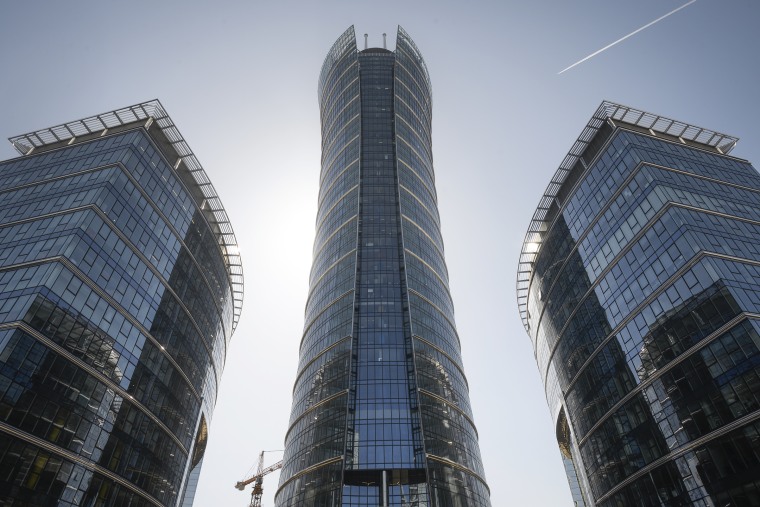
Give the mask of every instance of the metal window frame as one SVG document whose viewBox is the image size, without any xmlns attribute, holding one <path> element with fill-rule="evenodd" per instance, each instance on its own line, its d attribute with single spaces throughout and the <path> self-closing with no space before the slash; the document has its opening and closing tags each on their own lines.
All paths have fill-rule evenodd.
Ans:
<svg viewBox="0 0 760 507">
<path fill-rule="evenodd" d="M 206 172 L 158 99 L 154 99 L 108 112 L 73 121 L 9 138 L 10 142 L 21 155 L 31 154 L 37 148 L 66 141 L 72 142 L 78 137 L 91 135 L 99 132 L 106 133 L 108 129 L 118 127 L 138 121 L 152 119 L 164 135 L 191 175 L 196 188 L 204 198 L 196 204 L 204 214 L 215 236 L 225 264 L 233 298 L 233 333 L 237 325 L 242 309 L 244 287 L 242 262 L 237 241 L 228 216 L 221 201 Z"/>
<path fill-rule="evenodd" d="M 549 211 L 552 206 L 561 206 L 555 199 L 571 171 L 603 125 L 609 120 L 618 121 L 649 130 L 653 135 L 662 134 L 675 138 L 684 143 L 688 142 L 706 146 L 724 155 L 729 153 L 736 145 L 738 138 L 706 129 L 609 101 L 603 101 L 589 121 L 553 176 L 538 205 L 529 225 L 522 247 L 519 259 L 516 284 L 518 309 L 525 329 L 530 333 L 528 318 L 528 294 L 534 263 L 540 251 L 544 233 L 548 232 L 552 221 Z"/>
</svg>

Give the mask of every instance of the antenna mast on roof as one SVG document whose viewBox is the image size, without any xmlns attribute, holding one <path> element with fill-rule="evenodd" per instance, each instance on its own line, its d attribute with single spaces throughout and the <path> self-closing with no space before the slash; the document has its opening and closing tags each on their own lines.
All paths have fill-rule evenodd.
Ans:
<svg viewBox="0 0 760 507">
<path fill-rule="evenodd" d="M 386 49 L 387 49 L 386 42 L 386 33 L 381 34 L 383 35 L 383 48 Z"/>
<path fill-rule="evenodd" d="M 364 48 L 365 50 L 368 49 L 368 34 L 365 33 L 364 36 L 364 42 L 365 40 Z"/>
</svg>

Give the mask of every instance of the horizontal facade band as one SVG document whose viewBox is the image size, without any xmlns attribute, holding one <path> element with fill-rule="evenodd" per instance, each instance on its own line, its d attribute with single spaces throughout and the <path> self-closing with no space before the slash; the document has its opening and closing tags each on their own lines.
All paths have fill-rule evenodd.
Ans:
<svg viewBox="0 0 760 507">
<path fill-rule="evenodd" d="M 431 301 L 423 295 L 415 290 L 410 288 L 408 291 L 411 294 L 413 294 L 423 300 L 441 315 L 451 327 L 454 331 L 457 339 L 457 343 L 461 348 L 461 343 L 455 325 L 442 309 L 441 309 Z M 414 316 L 411 314 L 412 321 L 414 320 Z"/>
<path fill-rule="evenodd" d="M 457 470 L 465 473 L 475 478 L 482 483 L 489 493 L 490 495 L 490 489 L 487 483 L 484 478 L 474 471 L 455 462 L 446 458 L 427 453 L 426 452 L 426 458 L 448 466 Z"/>
<path fill-rule="evenodd" d="M 448 284 L 435 269 L 428 263 L 418 255 L 406 247 L 403 251 L 416 259 L 425 266 L 428 270 L 432 272 L 446 292 L 446 293 L 451 303 L 452 299 L 448 285 Z M 453 301 L 452 304 L 453 307 Z"/>
<path fill-rule="evenodd" d="M 400 83 L 418 103 L 421 110 L 432 111 L 432 104 L 424 104 L 419 101 L 419 96 L 428 97 L 432 102 L 432 95 L 429 82 L 424 86 L 419 82 L 411 71 L 406 67 L 401 59 L 397 58 L 396 63 L 419 89 L 423 94 L 415 93 L 404 81 L 403 79 L 399 79 L 397 73 L 394 82 L 396 83 Z M 418 56 L 411 55 L 405 51 L 401 45 L 397 45 L 396 50 L 404 54 L 412 60 L 418 60 Z"/>
<path fill-rule="evenodd" d="M 304 469 L 295 474 L 282 483 L 275 493 L 275 496 L 279 495 L 280 491 L 288 484 L 293 481 L 307 474 L 320 468 L 342 462 L 344 458 L 343 456 L 338 456 L 321 462 Z"/>
<path fill-rule="evenodd" d="M 411 143 L 402 136 L 396 135 L 396 139 L 397 143 L 401 142 L 407 146 L 418 158 L 424 164 L 421 164 L 427 172 L 431 182 L 435 182 L 435 177 L 432 168 L 427 166 L 432 163 L 430 158 L 426 158 L 421 155 Z"/>
<path fill-rule="evenodd" d="M 422 207 L 431 218 L 434 222 L 436 226 L 440 229 L 440 222 L 438 214 L 434 214 L 428 207 L 417 195 L 414 191 L 402 184 L 399 184 L 399 188 L 405 191 L 414 198 L 417 203 Z M 415 174 L 416 177 L 420 177 L 416 173 Z"/>
<path fill-rule="evenodd" d="M 526 330 L 530 334 L 530 328 L 528 320 L 528 296 L 534 272 L 532 267 L 539 254 L 543 235 L 551 230 L 566 203 L 559 203 L 559 208 L 553 219 L 547 220 L 548 210 L 558 201 L 557 196 L 566 183 L 570 174 L 580 162 L 584 170 L 565 194 L 571 196 L 579 184 L 585 180 L 584 176 L 590 167 L 594 166 L 619 132 L 623 131 L 678 145 L 674 140 L 655 135 L 653 130 L 626 128 L 625 123 L 619 124 L 611 120 L 622 110 L 622 118 L 634 110 L 604 100 L 556 171 L 531 220 L 523 244 L 518 265 L 517 290 L 519 312 Z M 615 130 L 610 133 L 588 162 L 582 158 L 590 142 L 605 124 Z M 643 118 L 651 119 L 651 115 L 639 110 L 640 115 L 635 124 Z M 729 156 L 721 150 L 717 150 L 724 157 L 744 162 L 744 160 Z M 710 153 L 714 153 L 692 144 L 689 148 Z M 732 144 L 736 144 L 737 139 L 721 135 L 726 139 L 732 139 Z M 698 178 L 700 176 L 690 173 L 685 173 Z M 673 169 L 657 166 L 669 170 Z M 529 273 L 525 277 L 522 273 Z"/>
<path fill-rule="evenodd" d="M 117 167 L 130 181 L 135 188 L 159 216 L 175 237 L 181 247 L 189 253 L 190 249 L 185 245 L 184 239 L 174 227 L 172 223 L 144 190 L 137 180 L 132 176 L 130 171 L 119 161 L 71 173 L 1 190 L 0 194 L 35 186 L 52 181 L 63 180 Z M 133 245 L 97 205 L 92 204 L 41 215 L 3 224 L 0 227 L 11 226 L 71 212 L 89 207 L 95 210 L 121 239 L 131 246 Z M 190 256 L 209 292 L 213 295 L 213 291 L 204 271 L 193 255 Z M 138 248 L 130 249 L 146 261 L 146 265 L 160 277 Z M 218 306 L 218 302 L 213 298 L 218 313 L 222 316 L 222 311 Z M 231 285 L 229 290 L 234 290 Z"/>
<path fill-rule="evenodd" d="M 356 51 L 355 48 L 352 52 L 351 50 L 344 52 L 337 61 L 332 62 L 329 72 L 319 80 L 324 83 L 332 83 L 339 82 L 342 77 L 348 72 L 356 67 L 358 73 L 358 59 L 346 67 L 340 75 L 333 79 L 332 76 L 334 72 L 338 69 L 341 62 L 351 56 L 356 56 Z M 325 115 L 324 105 L 329 103 L 332 95 L 338 87 L 336 86 L 330 86 L 327 96 L 320 95 L 319 99 L 320 105 L 320 117 Z"/>
<path fill-rule="evenodd" d="M 179 448 L 181 452 L 187 456 L 189 452 L 176 435 L 150 410 L 115 382 L 68 351 L 41 333 L 24 322 L 17 321 L 15 322 L 0 324 L 0 330 L 18 329 L 31 336 L 46 347 L 87 373 L 112 390 L 117 393 L 126 401 L 136 407 L 147 416 L 171 438 Z"/>
<path fill-rule="evenodd" d="M 428 193 L 433 203 L 437 205 L 437 195 L 434 189 L 433 189 L 428 185 L 411 165 L 405 160 L 397 156 L 397 162 L 403 166 L 407 170 L 414 175 L 423 187 Z"/>
<path fill-rule="evenodd" d="M 404 104 L 407 109 L 425 130 L 425 132 L 427 139 L 431 138 L 430 124 L 422 119 L 408 102 L 397 93 L 394 94 L 394 99 Z M 398 80 L 402 85 L 416 101 L 421 110 L 424 106 L 418 102 L 416 94 L 414 94 L 402 80 Z M 403 118 L 398 115 L 396 117 L 400 117 L 409 128 L 414 128 L 405 118 Z"/>
<path fill-rule="evenodd" d="M 33 445 L 43 449 L 62 458 L 82 466 L 89 470 L 100 474 L 108 478 L 143 498 L 150 503 L 158 507 L 163 507 L 164 504 L 146 492 L 120 476 L 98 465 L 93 462 L 67 450 L 52 444 L 40 438 L 18 429 L 3 422 L 0 422 L 0 431 Z"/>
<path fill-rule="evenodd" d="M 424 389 L 419 388 L 418 392 L 423 395 L 438 401 L 438 402 L 443 403 L 457 412 L 467 420 L 473 429 L 477 438 L 479 438 L 478 432 L 474 422 L 468 415 L 453 402 Z"/>
<path fill-rule="evenodd" d="M 702 250 L 695 255 L 630 312 L 627 317 L 620 322 L 589 356 L 579 369 L 567 387 L 566 391 L 570 391 L 578 380 L 583 372 L 593 360 L 616 335 L 647 306 L 692 268 L 701 261 L 708 258 L 715 258 L 748 265 L 756 266 L 760 266 L 760 261 L 755 261 L 748 259 Z"/>
<path fill-rule="evenodd" d="M 319 248 L 313 251 L 313 258 L 316 258 L 329 243 L 330 240 L 342 229 L 357 219 L 358 215 L 355 214 L 342 223 L 338 225 L 334 231 L 326 238 L 323 239 L 319 245 Z M 314 246 L 316 249 L 318 238 L 315 238 L 315 242 Z"/>
<path fill-rule="evenodd" d="M 612 488 L 603 495 L 596 499 L 596 503 L 602 503 L 621 490 L 643 476 L 649 474 L 652 470 L 687 453 L 713 440 L 753 422 L 760 419 L 760 409 L 758 409 L 699 438 L 698 438 L 658 459 L 632 474 Z"/>
<path fill-rule="evenodd" d="M 324 188 L 320 188 L 319 192 L 318 203 L 317 208 L 321 207 L 322 203 L 331 190 L 337 183 L 342 175 L 353 167 L 354 165 L 359 163 L 360 159 L 356 158 L 348 163 L 339 173 L 335 175 L 333 180 L 328 187 Z"/>
<path fill-rule="evenodd" d="M 617 264 L 621 259 L 625 257 L 644 235 L 671 209 L 678 208 L 696 212 L 760 226 L 760 222 L 753 220 L 726 214 L 721 212 L 700 208 L 685 204 L 667 201 L 657 213 L 642 226 L 640 231 L 634 235 L 620 251 L 609 261 L 607 265 L 599 274 L 584 294 L 568 317 L 557 335 L 558 337 L 551 350 L 547 361 L 547 365 L 552 361 L 566 330 L 585 299 L 593 294 L 597 286 L 604 278 Z M 539 329 L 547 305 L 544 305 L 536 328 Z M 548 377 L 548 367 L 543 380 L 546 385 Z M 672 283 L 669 278 L 664 284 Z M 646 301 L 651 301 L 648 297 Z"/>
<path fill-rule="evenodd" d="M 341 127 L 330 135 L 331 140 L 329 144 L 323 148 L 323 152 L 329 151 L 340 138 L 340 132 L 344 131 L 351 126 L 352 122 L 360 118 L 360 114 L 358 113 L 343 122 L 343 126 Z M 344 107 L 344 109 L 351 105 L 352 102 L 358 99 L 358 94 L 350 100 Z M 334 124 L 341 117 L 337 116 L 336 117 L 333 122 L 328 128 L 332 128 Z M 343 89 L 348 91 L 348 88 Z M 355 81 L 359 80 L 357 78 Z M 339 111 L 338 115 L 341 113 Z"/>
<path fill-rule="evenodd" d="M 417 340 L 426 345 L 432 348 L 441 354 L 449 360 L 457 369 L 460 373 L 467 389 L 469 393 L 469 386 L 466 377 L 462 368 L 458 361 L 453 358 L 441 348 L 424 338 L 416 334 L 412 335 L 413 339 Z"/>
<path fill-rule="evenodd" d="M 83 143 L 136 131 L 141 132 L 167 166 L 190 199 L 191 203 L 215 238 L 218 250 L 223 260 L 228 282 L 233 299 L 233 330 L 237 324 L 242 306 L 242 265 L 238 254 L 230 252 L 229 246 L 237 247 L 237 241 L 224 208 L 204 169 L 159 101 L 154 100 L 123 108 L 103 114 L 12 138 L 11 142 L 18 150 L 21 138 L 30 141 L 33 147 L 22 155 L 30 155 L 36 146 L 47 146 L 46 152 L 67 149 L 77 138 L 71 129 L 79 130 L 84 137 Z M 40 134 L 58 139 L 54 132 L 62 128 L 67 130 L 68 143 L 40 139 Z M 86 125 L 96 118 L 103 129 L 98 136 L 99 127 L 95 132 Z M 169 155 L 177 156 L 176 160 L 168 160 Z M 115 132 L 108 132 L 112 127 Z"/>
<path fill-rule="evenodd" d="M 740 324 L 746 320 L 756 320 L 760 321 L 760 314 L 744 312 L 735 317 L 715 331 L 713 332 L 685 351 L 664 366 L 658 368 L 654 374 L 648 377 L 645 381 L 641 382 L 632 390 L 615 404 L 603 415 L 598 420 L 586 433 L 578 442 L 578 447 L 582 447 L 595 431 L 621 407 L 668 372 L 686 360 L 726 332 Z"/>
<path fill-rule="evenodd" d="M 349 290 L 338 296 L 327 304 L 318 314 L 314 316 L 310 322 L 306 325 L 300 342 L 299 349 L 303 344 L 305 338 L 310 328 L 318 318 L 334 305 L 348 295 L 354 293 L 354 289 L 349 289 Z"/>
<path fill-rule="evenodd" d="M 573 255 L 609 209 L 643 168 L 649 167 L 678 174 L 692 178 L 704 180 L 720 185 L 732 187 L 760 194 L 760 189 L 751 188 L 680 170 L 648 162 L 639 162 L 626 179 L 622 181 L 617 189 L 609 198 L 606 204 L 599 210 L 594 218 L 586 227 L 584 231 L 578 238 L 557 272 L 562 273 Z M 670 206 L 676 206 L 743 221 L 757 223 L 749 219 L 729 215 L 713 210 L 706 209 L 672 201 L 668 201 L 663 206 L 642 228 L 640 232 L 633 236 L 624 249 L 608 263 L 608 267 L 598 275 L 596 279 L 603 278 L 622 256 L 622 252 L 627 252 L 646 232 L 650 227 Z M 531 269 L 529 273 L 528 285 L 524 297 L 526 306 L 530 298 L 530 288 L 534 280 L 535 271 Z M 556 276 L 545 296 L 545 300 L 550 297 L 560 277 Z M 539 316 L 536 328 L 540 327 L 546 307 L 544 307 Z M 553 222 L 545 234 L 550 232 L 554 225 Z"/>
<path fill-rule="evenodd" d="M 325 211 L 315 228 L 319 230 L 322 225 L 336 207 L 342 203 L 342 200 L 358 188 L 358 184 L 353 186 L 346 191 L 340 196 L 336 200 L 329 209 Z"/>
<path fill-rule="evenodd" d="M 344 343 L 348 340 L 352 338 L 352 336 L 347 336 L 342 338 L 321 351 L 313 358 L 304 365 L 297 374 L 296 378 L 294 382 L 293 390 L 292 390 L 295 395 L 295 390 L 298 383 L 301 377 L 312 364 L 322 357 L 322 356 L 336 347 Z"/>
<path fill-rule="evenodd" d="M 346 141 L 343 147 L 336 153 L 333 155 L 332 159 L 328 165 L 325 165 L 326 160 L 322 160 L 322 172 L 319 183 L 320 187 L 324 185 L 324 181 L 327 176 L 339 159 L 340 154 L 348 148 L 352 143 L 360 138 L 360 135 L 357 135 L 350 139 Z"/>
<path fill-rule="evenodd" d="M 85 285 L 110 305 L 145 336 L 166 358 L 171 363 L 186 382 L 189 390 L 193 393 L 197 400 L 201 400 L 201 397 L 188 377 L 171 355 L 165 349 L 161 344 L 147 329 L 113 298 L 103 290 L 66 258 L 61 256 L 54 257 L 16 264 L 11 266 L 0 268 L 0 272 L 22 268 L 42 265 L 52 263 L 60 263 L 70 271 Z"/>
<path fill-rule="evenodd" d="M 321 280 L 333 269 L 345 259 L 353 254 L 356 254 L 357 250 L 356 248 L 353 248 L 324 269 L 322 274 L 315 280 L 313 281 L 312 286 L 309 291 L 306 302 L 305 307 L 308 307 L 311 298 L 313 293 L 316 289 Z"/>
<path fill-rule="evenodd" d="M 314 410 L 330 402 L 343 396 L 348 396 L 348 389 L 345 389 L 328 397 L 321 400 L 304 411 L 299 417 L 295 419 L 286 432 L 285 439 L 283 440 L 287 441 L 289 434 L 297 423 L 307 415 L 309 414 Z"/>
</svg>

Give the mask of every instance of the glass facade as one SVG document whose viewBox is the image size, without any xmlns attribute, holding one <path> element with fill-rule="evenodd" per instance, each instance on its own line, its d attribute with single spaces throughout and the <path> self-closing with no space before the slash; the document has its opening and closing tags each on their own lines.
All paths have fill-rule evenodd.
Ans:
<svg viewBox="0 0 760 507">
<path fill-rule="evenodd" d="M 286 435 L 284 463 L 275 502 L 279 506 L 490 506 L 489 493 L 484 477 L 455 325 L 441 238 L 431 151 L 432 96 L 428 74 L 419 51 L 404 30 L 399 27 L 395 52 L 379 48 L 357 51 L 353 26 L 338 39 L 326 58 L 318 84 L 322 127 L 322 164 L 313 263 L 290 424 Z"/>
<path fill-rule="evenodd" d="M 727 136 L 611 103 L 603 103 L 553 180 L 533 220 L 524 245 L 518 277 L 518 301 L 525 325 L 533 342 L 551 413 L 557 422 L 557 435 L 576 502 L 604 507 L 636 505 L 760 505 L 760 213 L 760 176 L 749 162 L 726 155 L 736 142 Z"/>
<path fill-rule="evenodd" d="M 198 188 L 204 173 L 191 153 L 179 153 L 184 143 L 160 104 L 156 101 L 101 115 L 93 128 L 93 118 L 11 139 L 23 156 L 0 163 L 0 497 L 4 506 L 48 505 L 147 506 L 178 505 L 193 498 L 195 482 L 186 496 L 189 475 L 199 470 L 228 342 L 239 316 L 242 274 L 223 248 L 222 237 L 230 249 L 235 236 L 224 235 L 201 198 L 210 191 Z"/>
</svg>

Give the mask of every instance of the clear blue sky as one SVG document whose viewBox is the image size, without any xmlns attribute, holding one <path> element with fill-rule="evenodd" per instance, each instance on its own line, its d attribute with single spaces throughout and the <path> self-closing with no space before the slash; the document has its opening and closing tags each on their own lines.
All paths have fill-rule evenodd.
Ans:
<svg viewBox="0 0 760 507">
<path fill-rule="evenodd" d="M 196 506 L 247 505 L 250 496 L 233 488 L 255 462 L 260 449 L 281 449 L 288 419 L 306 296 L 316 211 L 320 139 L 316 87 L 320 65 L 333 42 L 350 24 L 379 46 L 386 31 L 393 49 L 398 23 L 410 33 L 426 58 L 434 89 L 433 148 L 447 262 L 475 418 L 494 507 L 511 505 L 552 506 L 572 505 L 530 342 L 518 317 L 515 299 L 515 275 L 520 247 L 532 213 L 551 176 L 599 103 L 607 99 L 739 137 L 734 155 L 760 164 L 758 104 L 760 3 L 755 0 L 701 0 L 563 74 L 558 71 L 683 4 L 686 0 L 468 1 L 250 1 L 6 2 L 0 13 L 0 115 L 3 138 L 159 97 L 209 174 L 227 208 L 240 243 L 246 274 L 246 294 L 242 317 L 231 347 L 214 417 Z M 265 500 L 270 507 L 278 479 L 275 473 L 265 481 Z M 15 156 L 9 144 L 0 146 L 0 159 Z"/>
</svg>

